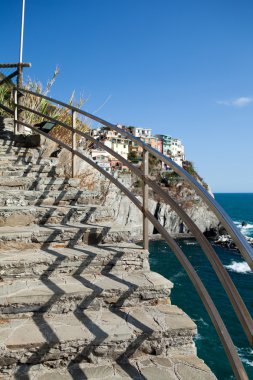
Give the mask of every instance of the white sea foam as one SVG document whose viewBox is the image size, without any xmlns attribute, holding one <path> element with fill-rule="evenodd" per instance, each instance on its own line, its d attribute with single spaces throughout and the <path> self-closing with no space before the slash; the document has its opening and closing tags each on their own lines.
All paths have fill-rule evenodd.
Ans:
<svg viewBox="0 0 253 380">
<path fill-rule="evenodd" d="M 202 334 L 197 333 L 194 338 L 195 341 L 202 340 L 205 338 L 201 335 Z"/>
<path fill-rule="evenodd" d="M 249 348 L 243 349 L 238 349 L 237 347 L 239 356 L 240 357 L 242 362 L 243 362 L 247 365 L 253 367 L 253 361 L 248 359 L 249 356 L 253 354 L 253 350 Z"/>
<path fill-rule="evenodd" d="M 249 232 L 252 232 L 253 230 L 253 224 L 251 223 L 245 222 L 248 224 L 244 226 L 242 226 L 242 222 L 240 221 L 234 221 L 234 223 L 240 230 L 242 234 L 248 236 Z"/>
<path fill-rule="evenodd" d="M 200 319 L 193 319 L 194 322 L 199 323 L 200 323 L 205 326 L 209 326 L 207 322 L 205 322 L 203 318 L 198 318 Z"/>
<path fill-rule="evenodd" d="M 245 222 L 248 223 L 244 226 L 243 227 L 241 224 L 242 229 L 253 229 L 253 224 Z M 238 224 L 239 225 L 240 227 L 240 224 Z"/>
<path fill-rule="evenodd" d="M 184 244 L 187 245 L 197 245 L 197 242 L 193 241 L 184 241 Z"/>
<path fill-rule="evenodd" d="M 242 361 L 243 362 L 249 366 L 253 367 L 253 361 L 251 361 L 246 358 L 245 359 L 242 355 L 241 359 Z"/>
<path fill-rule="evenodd" d="M 229 265 L 225 265 L 226 268 L 231 271 L 238 273 L 247 273 L 251 272 L 251 270 L 249 266 L 246 262 L 241 262 L 231 261 L 233 262 Z"/>
<path fill-rule="evenodd" d="M 184 277 L 186 274 L 183 272 L 181 271 L 172 276 L 169 280 L 172 282 L 174 282 L 177 278 Z"/>
</svg>

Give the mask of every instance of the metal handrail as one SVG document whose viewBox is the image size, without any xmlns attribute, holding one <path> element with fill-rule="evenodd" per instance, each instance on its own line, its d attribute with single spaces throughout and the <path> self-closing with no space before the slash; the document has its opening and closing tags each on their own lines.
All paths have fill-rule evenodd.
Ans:
<svg viewBox="0 0 253 380">
<path fill-rule="evenodd" d="M 72 131 L 72 138 L 77 134 L 86 138 L 95 143 L 107 151 L 132 170 L 137 176 L 143 180 L 144 194 L 143 204 L 127 189 L 111 175 L 105 171 L 75 148 L 75 141 L 72 141 L 72 148 L 58 139 L 43 132 L 25 122 L 18 121 L 19 124 L 26 126 L 61 145 L 72 153 L 73 157 L 78 156 L 87 162 L 99 171 L 125 193 L 132 202 L 140 209 L 144 216 L 144 224 L 149 220 L 163 236 L 179 260 L 189 276 L 200 296 L 209 314 L 221 340 L 233 370 L 237 379 L 246 380 L 247 376 L 230 337 L 219 314 L 208 293 L 193 267 L 177 244 L 151 213 L 147 210 L 147 186 L 149 186 L 165 200 L 180 217 L 184 221 L 199 243 L 214 269 L 219 279 L 227 293 L 229 298 L 251 344 L 252 344 L 252 319 L 230 277 L 220 261 L 212 246 L 196 225 L 176 202 L 163 190 L 153 181 L 148 176 L 147 168 L 144 164 L 144 172 L 130 163 L 118 154 L 88 134 L 73 128 L 75 124 L 76 112 L 97 121 L 111 129 L 115 130 L 136 143 L 144 149 L 144 160 L 147 165 L 149 152 L 164 162 L 168 163 L 172 167 L 174 165 L 187 174 L 184 170 L 172 161 L 130 134 L 122 129 L 97 117 L 70 105 L 40 94 L 35 93 L 22 88 L 22 92 L 27 92 L 34 96 L 38 96 L 52 102 L 67 108 L 72 111 L 72 126 L 43 114 L 26 106 L 20 105 L 15 100 L 15 109 L 19 108 L 36 114 L 54 122 Z M 147 225 L 145 229 L 144 239 L 147 238 Z M 17 99 L 17 88 L 15 88 L 15 99 Z M 191 181 L 194 179 L 189 174 Z"/>
<path fill-rule="evenodd" d="M 213 301 L 203 283 L 184 253 L 176 242 L 154 216 L 150 212 L 146 210 L 145 215 L 150 222 L 151 222 L 160 233 L 168 244 L 185 270 L 193 284 L 199 295 L 211 319 L 221 341 L 235 376 L 236 380 L 248 380 L 248 377 L 231 338 L 227 329 Z M 133 193 L 129 190 L 113 176 L 104 170 L 92 160 L 77 150 L 75 150 L 75 156 L 76 155 L 92 166 L 101 173 L 122 191 L 137 207 L 143 213 L 143 206 L 139 200 L 135 197 Z M 56 138 L 47 134 L 33 126 L 25 122 L 19 121 L 20 124 L 27 127 L 62 146 L 62 147 L 73 153 L 73 149 L 68 145 Z"/>
<path fill-rule="evenodd" d="M 177 174 L 188 182 L 202 199 L 210 208 L 214 213 L 227 231 L 231 236 L 244 258 L 253 272 L 253 250 L 239 230 L 234 224 L 232 220 L 222 207 L 218 203 L 199 182 L 186 171 L 172 160 L 146 144 L 142 141 L 123 129 L 96 116 L 60 101 L 53 98 L 24 89 L 21 90 L 24 92 L 39 97 L 67 108 L 100 123 L 121 134 L 144 149 L 163 162 L 172 168 Z"/>
<path fill-rule="evenodd" d="M 22 76 L 22 72 L 23 68 L 29 68 L 31 67 L 31 63 L 24 63 L 20 62 L 18 63 L 10 63 L 0 64 L 0 69 L 3 68 L 3 69 L 8 68 L 17 68 L 17 70 L 12 73 L 11 74 L 0 81 L 0 86 L 16 76 L 17 76 L 17 81 L 19 88 L 21 87 L 21 83 L 20 76 Z"/>
<path fill-rule="evenodd" d="M 213 268 L 228 296 L 238 318 L 244 330 L 250 344 L 252 345 L 253 341 L 253 322 L 251 317 L 231 278 L 222 264 L 218 256 L 209 241 L 201 232 L 197 226 L 180 206 L 170 197 L 168 193 L 163 190 L 153 181 L 149 177 L 144 175 L 141 170 L 129 162 L 117 153 L 98 140 L 97 140 L 88 134 L 78 130 L 75 130 L 77 134 L 88 139 L 102 148 L 120 161 L 132 171 L 140 179 L 163 199 L 166 203 L 170 205 L 183 221 L 195 237 Z M 20 106 L 21 109 L 30 112 L 54 122 L 57 120 L 40 112 L 25 106 Z M 60 121 L 56 122 L 72 132 L 72 127 L 65 123 Z M 144 239 L 147 239 L 147 235 L 144 234 Z M 149 162 L 147 158 L 145 162 Z M 147 196 L 145 197 L 147 201 Z"/>
</svg>

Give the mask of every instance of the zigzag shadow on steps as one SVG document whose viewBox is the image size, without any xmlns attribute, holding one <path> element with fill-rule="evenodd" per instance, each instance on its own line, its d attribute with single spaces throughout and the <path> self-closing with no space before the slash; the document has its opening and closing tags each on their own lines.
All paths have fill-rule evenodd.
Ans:
<svg viewBox="0 0 253 380">
<path fill-rule="evenodd" d="M 69 373 L 74 379 L 83 380 L 87 378 L 77 363 L 88 360 L 93 353 L 94 347 L 101 345 L 108 336 L 108 334 L 92 321 L 89 318 L 82 310 L 88 308 L 96 297 L 102 293 L 103 289 L 87 280 L 81 275 L 86 268 L 92 263 L 96 255 L 82 248 L 75 248 L 75 250 L 87 254 L 87 258 L 82 262 L 73 275 L 73 277 L 81 282 L 84 286 L 93 290 L 92 294 L 84 298 L 74 311 L 74 314 L 79 321 L 90 330 L 95 337 L 86 347 L 71 360 L 68 366 Z M 43 308 L 44 312 L 33 316 L 33 319 L 47 342 L 41 346 L 40 349 L 29 358 L 29 364 L 21 365 L 15 375 L 15 379 L 20 380 L 30 380 L 29 372 L 33 363 L 40 361 L 49 354 L 50 350 L 59 344 L 59 339 L 45 319 L 44 316 L 52 306 L 64 293 L 51 281 L 49 276 L 42 274 L 41 279 L 52 291 L 59 294 L 54 294 Z M 145 379 L 145 377 L 141 377 L 136 368 L 129 363 L 128 359 L 152 333 L 153 331 L 131 316 L 130 323 L 142 331 L 139 335 L 127 348 L 124 353 L 119 356 L 116 361 L 124 371 L 135 378 Z M 114 274 L 110 274 L 110 272 L 117 262 L 124 254 L 124 252 L 115 251 L 115 255 L 106 266 L 106 268 L 101 270 L 101 274 L 108 276 L 114 280 L 127 285 L 129 289 L 121 295 L 114 305 L 109 309 L 125 321 L 129 317 L 126 313 L 116 308 L 123 306 L 124 301 L 136 290 L 136 285 L 122 279 Z M 56 257 L 55 263 L 51 264 L 52 269 L 51 274 L 55 270 L 56 266 L 65 260 L 65 256 L 59 257 L 59 253 L 46 247 L 45 250 Z"/>
<path fill-rule="evenodd" d="M 116 363 L 129 375 L 134 379 L 140 379 L 145 380 L 146 378 L 138 372 L 138 371 L 129 361 L 129 357 L 133 355 L 148 337 L 152 335 L 154 331 L 135 318 L 131 317 L 131 323 L 142 332 L 127 348 L 116 360 Z M 115 250 L 115 255 L 105 268 L 101 270 L 101 274 L 115 281 L 128 286 L 128 290 L 125 291 L 113 305 L 109 307 L 110 311 L 120 317 L 124 321 L 128 320 L 128 314 L 121 310 L 120 309 L 128 298 L 137 290 L 138 286 L 128 281 L 122 279 L 115 275 L 110 273 L 111 269 L 116 265 L 117 261 L 123 257 L 124 253 Z M 74 358 L 70 363 L 68 367 L 69 372 L 72 374 L 74 379 L 86 380 L 87 378 L 81 369 L 77 364 L 81 362 L 92 354 L 92 348 L 93 344 L 102 344 L 107 337 L 107 335 L 102 335 L 99 341 L 95 338 L 93 342 Z M 80 275 L 83 271 L 82 264 L 80 266 L 73 276 L 87 286 L 87 281 Z M 74 313 L 81 322 L 85 323 L 85 319 L 82 313 L 77 310 Z M 87 300 L 84 300 L 81 305 L 88 307 Z M 89 303 L 97 296 L 94 294 L 88 301 Z M 103 245 L 103 249 L 107 249 Z"/>
<path fill-rule="evenodd" d="M 16 380 L 30 380 L 29 373 L 31 367 L 29 366 L 42 360 L 49 352 L 53 348 L 60 343 L 59 339 L 45 319 L 44 316 L 61 297 L 65 294 L 50 278 L 55 270 L 67 257 L 63 255 L 59 257 L 59 253 L 47 247 L 47 243 L 45 242 L 42 247 L 42 250 L 55 256 L 56 256 L 56 260 L 51 264 L 47 270 L 47 273 L 42 273 L 39 279 L 54 292 L 54 293 L 48 302 L 42 306 L 43 312 L 36 313 L 32 316 L 33 320 L 42 334 L 46 341 L 40 348 L 37 352 L 35 352 L 29 359 L 28 364 L 20 365 L 14 376 Z M 95 256 L 87 250 L 87 259 L 82 263 L 83 267 L 87 267 L 91 263 Z"/>
</svg>

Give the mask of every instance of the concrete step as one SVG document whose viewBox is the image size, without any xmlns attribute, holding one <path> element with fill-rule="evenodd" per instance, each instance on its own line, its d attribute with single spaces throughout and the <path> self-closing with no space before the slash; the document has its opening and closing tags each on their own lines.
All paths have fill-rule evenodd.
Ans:
<svg viewBox="0 0 253 380">
<path fill-rule="evenodd" d="M 72 187 L 77 188 L 81 181 L 77 178 L 52 177 L 48 177 L 36 178 L 36 179 L 28 177 L 24 177 L 2 176 L 0 179 L 0 189 L 6 190 L 16 188 L 16 189 L 37 190 L 63 190 L 67 188 Z"/>
<path fill-rule="evenodd" d="M 135 359 L 130 359 L 125 362 L 104 360 L 100 361 L 99 364 L 95 364 L 82 362 L 78 364 L 73 364 L 64 369 L 64 367 L 55 369 L 42 365 L 26 365 L 20 366 L 13 372 L 6 371 L 6 380 L 15 379 L 19 378 L 21 380 L 29 379 L 34 380 L 71 380 L 75 379 L 100 380 L 131 380 L 129 379 L 141 380 L 217 380 L 205 363 L 194 355 L 186 355 L 172 354 L 168 357 L 164 356 L 147 355 L 143 355 Z"/>
<path fill-rule="evenodd" d="M 18 149 L 14 150 L 14 149 L 9 150 L 11 151 L 0 151 L 0 160 L 6 159 L 12 161 L 22 158 L 30 158 L 30 159 L 34 157 L 34 153 L 36 153 L 29 150 L 23 150 L 23 151 Z"/>
<path fill-rule="evenodd" d="M 66 314 L 36 315 L 31 318 L 27 317 L 6 319 L 2 318 L 0 326 L 0 343 L 1 349 L 0 366 L 10 368 L 20 364 L 31 364 L 51 362 L 60 360 L 61 364 L 83 360 L 95 362 L 99 358 L 103 359 L 118 360 L 128 357 L 137 356 L 145 353 L 152 354 L 161 354 L 166 355 L 180 353 L 195 354 L 196 350 L 193 340 L 196 330 L 196 326 L 192 320 L 176 306 L 166 305 L 157 305 L 155 306 L 138 306 L 129 308 L 113 309 L 108 310 L 103 308 L 98 311 L 90 310 L 76 311 Z"/>
<path fill-rule="evenodd" d="M 13 177 L 21 178 L 22 177 L 36 178 L 47 177 L 54 177 L 57 175 L 55 171 L 55 168 L 52 169 L 43 171 L 40 173 L 36 171 L 37 172 L 30 170 L 32 171 L 26 170 L 1 170 L 0 168 L 0 176 Z"/>
<path fill-rule="evenodd" d="M 38 152 L 38 149 L 34 148 L 28 148 L 19 146 L 11 145 L 0 145 L 0 156 L 3 154 L 14 154 L 12 155 L 22 154 L 22 155 L 27 153 L 31 154 L 30 153 Z"/>
<path fill-rule="evenodd" d="M 17 249 L 14 249 L 7 243 L 8 250 L 1 251 L 0 258 L 0 276 L 2 280 L 20 278 L 25 279 L 34 278 L 42 278 L 52 276 L 61 276 L 62 274 L 71 276 L 76 273 L 85 274 L 94 274 L 98 275 L 106 272 L 117 273 L 146 271 L 149 269 L 148 258 L 148 251 L 142 249 L 142 247 L 131 243 L 104 244 L 95 246 L 85 245 L 79 246 L 77 245 L 72 248 L 64 248 L 64 244 L 53 244 L 40 250 L 32 246 L 28 249 L 23 248 L 26 242 L 19 242 Z"/>
<path fill-rule="evenodd" d="M 58 159 L 56 158 L 38 158 L 34 157 L 31 155 L 26 155 L 18 157 L 14 155 L 3 155 L 1 156 L 0 157 L 0 165 L 5 165 L 5 164 L 9 165 L 13 165 L 17 164 L 22 165 L 26 165 L 30 164 L 37 165 L 57 165 Z"/>
<path fill-rule="evenodd" d="M 8 140 L 0 139 L 0 146 L 7 147 L 11 146 L 15 146 L 16 142 L 12 140 Z"/>
<path fill-rule="evenodd" d="M 55 205 L 82 204 L 80 205 L 89 204 L 96 204 L 101 203 L 99 199 L 100 195 L 97 191 L 87 190 L 83 189 L 81 190 L 73 188 L 68 188 L 68 189 L 59 191 L 59 190 L 40 190 L 35 191 L 27 190 L 19 190 L 13 189 L 3 190 L 2 191 L 0 187 L 0 206 L 28 206 L 37 205 Z"/>
<path fill-rule="evenodd" d="M 58 168 L 55 166 L 49 167 L 51 166 L 39 165 L 26 165 L 24 166 L 18 165 L 6 167 L 6 164 L 5 167 L 0 168 L 0 176 L 10 177 L 8 176 L 17 177 L 30 177 L 34 178 L 49 177 L 55 177 L 59 176 L 60 177 L 64 176 L 64 169 L 62 168 Z"/>
<path fill-rule="evenodd" d="M 0 169 L 1 171 L 5 170 L 12 171 L 40 171 L 42 170 L 46 172 L 46 171 L 50 171 L 51 168 L 55 168 L 58 166 L 48 162 L 41 164 L 34 164 L 29 162 L 27 163 L 17 163 L 9 162 L 9 165 L 7 166 L 4 164 L 0 163 Z"/>
<path fill-rule="evenodd" d="M 11 161 L 8 165 L 6 163 L 2 164 L 0 164 L 0 174 L 3 176 L 10 176 L 8 175 L 17 176 L 27 176 L 31 175 L 36 176 L 40 176 L 46 174 L 53 176 L 54 175 L 59 176 L 63 176 L 64 169 L 62 168 L 57 167 L 57 165 L 50 164 L 49 162 L 42 164 L 20 163 L 13 163 L 12 165 Z"/>
<path fill-rule="evenodd" d="M 11 314 L 36 312 L 45 313 L 66 313 L 71 311 L 87 309 L 99 310 L 103 307 L 116 307 L 142 305 L 154 305 L 162 303 L 165 304 L 169 303 L 169 297 L 172 286 L 171 282 L 155 272 L 125 273 L 112 274 L 101 270 L 101 275 L 93 274 L 82 274 L 77 272 L 71 276 L 62 276 L 38 279 L 29 279 L 3 280 L 0 284 L 0 313 L 7 314 L 9 319 Z"/>
<path fill-rule="evenodd" d="M 91 224 L 93 223 L 85 224 L 77 223 L 61 225 L 53 224 L 46 224 L 43 226 L 38 226 L 36 225 L 24 227 L 0 227 L 0 249 L 5 249 L 6 243 L 11 242 L 13 247 L 19 247 L 20 242 L 33 243 L 37 243 L 41 245 L 49 244 L 54 242 L 63 243 L 67 246 L 72 246 L 78 244 L 95 244 L 107 242 L 129 241 L 133 233 L 133 229 L 120 226 L 113 223 L 107 223 Z"/>
<path fill-rule="evenodd" d="M 84 223 L 97 223 L 106 221 L 111 222 L 114 216 L 113 210 L 109 207 L 97 205 L 86 205 L 46 206 L 28 206 L 24 208 L 23 206 L 15 206 L 11 205 L 11 206 L 0 207 L 0 227 L 9 226 L 9 227 L 22 226 L 37 224 L 41 225 L 48 224 Z"/>
</svg>

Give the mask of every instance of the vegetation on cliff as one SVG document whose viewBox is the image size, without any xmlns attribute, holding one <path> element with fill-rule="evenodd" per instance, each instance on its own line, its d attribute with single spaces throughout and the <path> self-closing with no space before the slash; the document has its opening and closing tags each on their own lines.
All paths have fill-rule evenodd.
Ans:
<svg viewBox="0 0 253 380">
<path fill-rule="evenodd" d="M 64 107 L 58 106 L 45 99 L 26 93 L 24 93 L 22 100 L 25 105 L 30 108 L 67 124 L 71 126 L 71 120 L 72 116 L 70 110 Z M 33 80 L 29 77 L 23 84 L 24 89 L 35 92 L 37 94 L 48 96 L 59 74 L 59 68 L 56 68 L 51 79 L 48 80 L 45 86 L 39 81 Z M 0 103 L 12 109 L 14 108 L 13 92 L 14 82 L 9 81 L 1 86 L 0 87 Z M 71 131 L 57 124 L 50 133 L 51 134 L 65 143 L 71 146 Z M 21 117 L 23 121 L 33 126 L 47 119 L 27 111 L 22 111 Z M 85 101 L 85 98 L 81 95 L 78 100 L 75 97 L 75 92 L 74 90 L 68 100 L 68 104 L 77 108 L 81 108 Z M 89 129 L 87 124 L 81 118 L 77 118 L 77 129 L 84 132 Z M 6 117 L 10 116 L 8 113 L 0 108 L 0 115 Z M 0 72 L 0 79 L 5 77 Z M 77 134 L 77 140 L 79 140 L 79 136 Z"/>
</svg>

